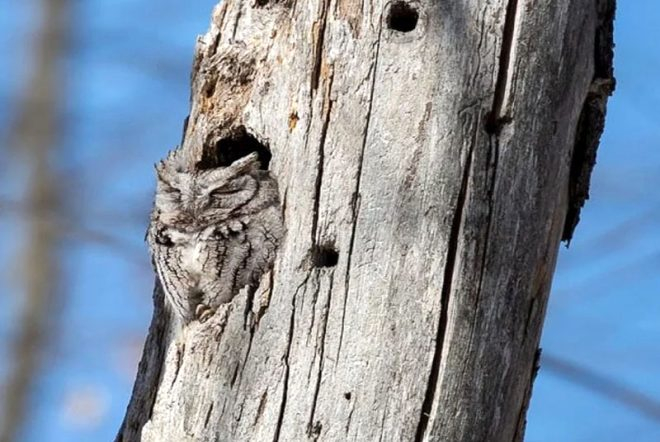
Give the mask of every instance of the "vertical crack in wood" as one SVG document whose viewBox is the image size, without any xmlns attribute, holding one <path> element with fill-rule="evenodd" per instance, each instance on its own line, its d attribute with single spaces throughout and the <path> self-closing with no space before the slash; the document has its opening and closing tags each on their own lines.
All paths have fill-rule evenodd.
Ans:
<svg viewBox="0 0 660 442">
<path fill-rule="evenodd" d="M 292 303 L 292 309 L 289 327 L 287 349 L 284 358 L 285 367 L 283 391 L 280 406 L 279 414 L 273 441 L 275 442 L 279 441 L 280 434 L 283 422 L 287 399 L 288 391 L 289 374 L 290 368 L 289 358 L 293 337 L 295 317 L 295 303 L 296 297 L 294 296 Z"/>
<path fill-rule="evenodd" d="M 321 73 L 322 58 L 328 12 L 330 0 L 322 0 L 320 7 L 319 16 L 318 20 L 313 23 L 313 33 L 314 57 L 310 81 L 312 94 L 317 90 Z"/>
<path fill-rule="evenodd" d="M 489 146 L 486 164 L 487 171 L 489 175 L 488 182 L 488 186 L 486 200 L 488 208 L 483 246 L 479 276 L 479 280 L 476 293 L 474 305 L 475 309 L 475 317 L 480 298 L 480 295 L 482 291 L 483 279 L 486 268 L 486 263 L 488 255 L 488 247 L 490 243 L 490 239 L 492 223 L 494 200 L 494 194 L 497 177 L 497 173 L 499 160 L 499 146 L 500 142 L 498 134 L 489 135 Z M 471 331 L 474 332 L 474 326 Z"/>
<path fill-rule="evenodd" d="M 309 345 L 309 341 L 311 337 L 313 329 L 314 329 L 316 312 L 316 304 L 319 292 L 319 272 L 315 270 L 316 282 L 315 289 L 313 294 L 313 298 L 311 304 L 311 312 L 310 316 L 311 318 L 311 322 L 307 330 L 305 345 Z M 310 364 L 307 377 L 308 382 L 310 379 L 313 368 L 313 364 Z"/>
<path fill-rule="evenodd" d="M 204 424 L 204 429 L 206 429 L 209 423 L 212 411 L 213 411 L 214 406 L 214 402 L 211 402 L 206 414 Z"/>
<path fill-rule="evenodd" d="M 355 398 L 355 400 L 351 403 L 351 407 L 349 412 L 345 426 L 345 434 L 348 435 L 351 423 L 354 410 L 357 402 L 357 398 Z"/>
<path fill-rule="evenodd" d="M 345 293 L 343 303 L 339 340 L 336 355 L 336 359 L 338 362 L 342 345 L 345 326 L 345 317 L 350 285 L 350 276 L 359 210 L 360 203 L 359 199 L 360 197 L 359 193 L 361 184 L 363 166 L 372 112 L 376 82 L 377 71 L 382 29 L 382 15 L 379 18 L 379 27 L 377 39 L 375 43 L 375 53 L 371 68 L 372 72 L 371 87 L 368 105 L 360 155 L 358 161 L 357 178 L 354 192 L 351 199 L 352 217 L 351 233 L 347 255 L 347 263 L 345 277 Z"/>
<path fill-rule="evenodd" d="M 253 326 L 249 332 L 249 339 L 247 348 L 245 356 L 241 365 L 240 366 L 240 370 L 238 383 L 236 389 L 237 393 L 239 391 L 243 378 L 243 373 L 247 364 L 248 359 L 250 354 L 254 336 L 254 332 L 255 330 Z"/>
<path fill-rule="evenodd" d="M 242 4 L 241 6 L 239 2 L 239 7 L 234 20 L 231 40 L 234 41 L 238 27 L 239 22 L 242 16 Z"/>
<path fill-rule="evenodd" d="M 325 343 L 330 305 L 331 304 L 334 276 L 334 270 L 331 270 L 327 299 L 326 302 L 324 315 L 325 315 L 321 339 L 321 347 L 319 353 L 319 366 L 313 399 L 307 429 L 307 435 L 311 438 L 316 438 L 320 435 L 315 430 L 321 427 L 314 424 L 314 415 L 319 394 L 324 364 Z"/>
<path fill-rule="evenodd" d="M 217 28 L 217 33 L 211 45 L 210 50 L 210 54 L 216 54 L 222 37 L 222 29 L 224 26 L 224 22 L 227 10 L 227 2 L 223 2 L 217 7 L 220 8 L 217 13 L 212 13 L 212 21 Z M 198 68 L 193 65 L 193 75 L 198 72 Z M 195 54 L 195 60 L 197 60 L 198 55 L 200 55 L 198 51 Z M 183 145 L 183 139 L 182 142 Z"/>
<path fill-rule="evenodd" d="M 512 55 L 515 47 L 516 18 L 518 11 L 518 0 L 509 0 L 506 11 L 503 31 L 502 44 L 499 60 L 499 65 L 495 87 L 492 108 L 487 118 L 486 125 L 486 129 L 488 133 L 493 134 L 498 133 L 502 126 L 510 121 L 510 117 L 507 113 L 504 106 L 509 86 L 511 66 L 513 59 Z"/>
<path fill-rule="evenodd" d="M 458 194 L 447 249 L 447 256 L 444 271 L 443 285 L 441 292 L 441 304 L 434 352 L 427 386 L 415 437 L 415 442 L 421 442 L 424 438 L 432 410 L 439 376 L 441 358 L 443 350 L 447 324 L 449 302 L 451 294 L 455 265 L 458 249 L 459 236 L 461 231 L 462 221 L 466 199 L 474 146 L 472 143 L 464 167 L 460 190 Z"/>
<path fill-rule="evenodd" d="M 285 413 L 287 400 L 289 379 L 290 363 L 289 358 L 294 334 L 295 322 L 296 299 L 300 289 L 306 286 L 309 278 L 309 273 L 305 279 L 297 288 L 293 295 L 291 304 L 292 306 L 287 341 L 287 348 L 284 357 L 285 370 L 284 375 L 284 383 L 278 418 L 274 435 L 273 442 L 279 441 Z"/>
<path fill-rule="evenodd" d="M 320 137 L 317 163 L 318 161 L 318 170 L 315 183 L 315 191 L 313 211 L 312 224 L 311 228 L 312 242 L 313 246 L 317 244 L 317 238 L 318 234 L 317 229 L 319 214 L 320 195 L 321 191 L 325 156 L 325 147 L 332 109 L 333 102 L 330 97 L 334 75 L 331 69 L 328 79 L 324 103 L 325 107 L 324 111 L 323 122 Z"/>
</svg>

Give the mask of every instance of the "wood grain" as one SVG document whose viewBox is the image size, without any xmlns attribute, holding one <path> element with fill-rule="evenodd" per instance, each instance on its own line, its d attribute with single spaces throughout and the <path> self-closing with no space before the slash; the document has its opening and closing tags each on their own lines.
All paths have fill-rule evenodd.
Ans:
<svg viewBox="0 0 660 442">
<path fill-rule="evenodd" d="M 182 147 L 193 160 L 211 152 L 221 139 L 242 126 L 272 151 L 271 169 L 279 182 L 287 232 L 272 274 L 265 277 L 251 304 L 243 292 L 214 317 L 215 326 L 194 323 L 183 331 L 169 327 L 161 296 L 156 296 L 154 319 L 119 441 L 224 441 L 375 440 L 499 441 L 522 440 L 543 318 L 558 249 L 570 207 L 576 207 L 572 160 L 579 138 L 578 123 L 594 84 L 611 81 L 612 70 L 596 69 L 603 60 L 596 47 L 612 48 L 610 1 L 469 0 L 445 2 L 414 0 L 405 2 L 418 18 L 409 33 L 391 29 L 403 20 L 396 1 L 295 0 L 250 2 L 225 0 L 215 8 L 210 29 L 197 43 L 193 68 L 191 111 Z M 585 138 L 597 144 L 602 122 Z M 601 96 L 601 119 L 609 88 Z"/>
</svg>

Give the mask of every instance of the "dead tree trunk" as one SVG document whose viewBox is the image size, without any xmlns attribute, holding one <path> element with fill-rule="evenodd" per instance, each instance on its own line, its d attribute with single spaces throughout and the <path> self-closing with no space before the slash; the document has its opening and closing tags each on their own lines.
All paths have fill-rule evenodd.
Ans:
<svg viewBox="0 0 660 442">
<path fill-rule="evenodd" d="M 507 441 L 522 439 L 543 317 L 560 239 L 569 239 L 583 204 L 602 126 L 606 99 L 612 89 L 612 28 L 614 0 L 518 0 L 408 1 L 290 0 L 222 1 L 214 11 L 210 31 L 198 41 L 193 67 L 192 106 L 181 146 L 190 158 L 212 165 L 229 150 L 257 150 L 278 179 L 287 231 L 273 271 L 262 280 L 253 302 L 243 291 L 219 313 L 227 319 L 223 331 L 196 322 L 179 333 L 170 327 L 158 283 L 155 292 L 155 312 L 133 394 L 118 441 L 376 440 Z"/>
</svg>

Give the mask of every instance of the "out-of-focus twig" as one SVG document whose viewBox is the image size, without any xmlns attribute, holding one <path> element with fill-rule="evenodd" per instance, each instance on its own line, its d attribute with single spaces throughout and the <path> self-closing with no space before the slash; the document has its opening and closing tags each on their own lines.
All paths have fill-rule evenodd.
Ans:
<svg viewBox="0 0 660 442">
<path fill-rule="evenodd" d="M 59 211 L 43 207 L 36 208 L 36 212 L 22 202 L 4 199 L 0 197 L 0 212 L 18 214 L 24 219 L 41 219 L 48 223 L 63 240 L 69 240 L 87 244 L 93 244 L 102 246 L 110 250 L 123 259 L 132 262 L 141 267 L 148 262 L 146 246 L 140 247 L 123 240 L 119 237 L 100 228 L 90 228 L 79 220 L 74 220 Z M 103 219 L 114 219 L 115 214 L 111 212 L 104 212 Z"/>
<path fill-rule="evenodd" d="M 547 370 L 575 384 L 588 389 L 608 399 L 622 404 L 637 412 L 654 420 L 660 422 L 660 400 L 641 393 L 623 384 L 619 381 L 596 373 L 588 369 L 560 358 L 544 353 L 541 360 L 541 364 L 542 370 Z"/>
<path fill-rule="evenodd" d="M 41 0 L 41 22 L 35 33 L 34 58 L 31 68 L 32 75 L 25 86 L 25 93 L 17 107 L 19 112 L 10 139 L 12 146 L 24 156 L 30 174 L 25 197 L 30 211 L 53 210 L 58 201 L 57 183 L 49 162 L 59 136 L 58 113 L 62 79 L 58 67 L 66 41 L 68 9 L 68 0 Z M 25 217 L 24 222 L 27 234 L 22 259 L 22 273 L 24 300 L 21 312 L 18 317 L 16 334 L 9 360 L 11 367 L 2 397 L 3 412 L 0 430 L 0 442 L 10 442 L 16 439 L 24 420 L 31 387 L 38 371 L 39 361 L 56 304 L 53 296 L 59 281 L 55 258 L 57 239 L 57 233 L 46 217 Z"/>
</svg>

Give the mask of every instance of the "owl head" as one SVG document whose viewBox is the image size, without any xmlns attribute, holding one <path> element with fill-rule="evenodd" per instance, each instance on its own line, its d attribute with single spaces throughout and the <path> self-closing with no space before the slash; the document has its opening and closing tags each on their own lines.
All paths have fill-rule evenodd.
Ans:
<svg viewBox="0 0 660 442">
<path fill-rule="evenodd" d="M 254 203 L 260 188 L 260 178 L 268 172 L 258 170 L 260 165 L 257 153 L 252 153 L 235 161 L 228 166 L 204 170 L 187 170 L 174 152 L 156 166 L 158 182 L 155 203 L 155 207 L 161 222 L 166 225 L 183 230 L 200 230 L 212 225 L 220 223 L 229 219 L 254 212 L 256 208 Z"/>
</svg>

